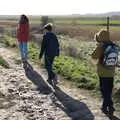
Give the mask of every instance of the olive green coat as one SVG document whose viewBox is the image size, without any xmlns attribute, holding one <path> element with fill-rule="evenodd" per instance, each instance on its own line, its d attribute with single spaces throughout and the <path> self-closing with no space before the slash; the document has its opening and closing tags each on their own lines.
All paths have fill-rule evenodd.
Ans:
<svg viewBox="0 0 120 120">
<path fill-rule="evenodd" d="M 114 77 L 115 71 L 115 67 L 105 67 L 101 64 L 99 60 L 101 56 L 103 53 L 103 45 L 101 44 L 99 44 L 96 48 L 94 52 L 92 53 L 92 57 L 93 59 L 97 59 L 98 60 L 97 67 L 97 72 L 100 77 Z"/>
</svg>

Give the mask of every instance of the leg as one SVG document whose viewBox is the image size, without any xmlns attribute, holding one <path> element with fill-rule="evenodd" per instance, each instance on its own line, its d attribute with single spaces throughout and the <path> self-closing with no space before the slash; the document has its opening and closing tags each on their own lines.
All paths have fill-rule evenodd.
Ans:
<svg viewBox="0 0 120 120">
<path fill-rule="evenodd" d="M 108 106 L 113 106 L 112 97 L 113 81 L 113 78 L 106 78 L 104 81 L 103 87 L 104 93 L 104 104 Z"/>
<path fill-rule="evenodd" d="M 101 78 L 101 84 L 102 82 L 101 87 L 102 85 L 101 89 L 102 87 L 103 100 L 103 104 L 102 108 L 107 109 L 105 110 L 110 109 L 107 111 L 111 111 L 109 110 L 113 108 L 112 96 L 113 82 L 113 78 L 107 78 L 103 77 L 105 78 Z"/>
<path fill-rule="evenodd" d="M 114 78 L 109 78 L 109 84 L 108 82 L 109 86 L 109 107 L 113 106 L 112 96 L 113 84 Z"/>
<path fill-rule="evenodd" d="M 105 102 L 105 95 L 104 84 L 105 78 L 103 77 L 99 77 L 99 82 L 101 94 L 102 94 L 103 102 L 101 109 L 103 113 L 107 114 L 108 112 L 107 108 L 107 104 Z"/>
<path fill-rule="evenodd" d="M 103 92 L 102 83 L 103 85 L 102 81 L 102 77 L 99 77 L 99 85 L 102 96 L 103 98 Z"/>
<path fill-rule="evenodd" d="M 52 68 L 53 66 L 54 58 L 56 57 L 51 57 L 51 72 L 53 83 L 54 87 L 55 87 L 57 83 L 58 83 L 56 74 L 54 73 Z"/>
<path fill-rule="evenodd" d="M 113 106 L 112 95 L 113 84 L 114 78 L 110 78 L 109 81 L 109 102 L 108 109 L 110 118 L 111 116 L 112 118 L 115 110 Z"/>
<path fill-rule="evenodd" d="M 23 42 L 23 51 L 25 60 L 27 60 L 28 54 L 27 42 Z"/>
<path fill-rule="evenodd" d="M 19 42 L 18 44 L 19 46 L 21 59 L 23 60 L 24 56 L 23 47 L 23 42 Z"/>
<path fill-rule="evenodd" d="M 53 59 L 55 58 L 49 57 L 46 55 L 45 56 L 45 67 L 48 73 L 48 80 L 51 81 L 52 81 L 52 80 L 55 76 L 54 71 L 53 73 L 52 69 Z"/>
<path fill-rule="evenodd" d="M 22 57 L 23 64 L 23 68 L 27 69 L 26 68 L 28 67 L 27 60 L 27 56 L 28 52 L 27 47 L 27 42 L 23 42 L 22 49 L 23 59 Z"/>
</svg>

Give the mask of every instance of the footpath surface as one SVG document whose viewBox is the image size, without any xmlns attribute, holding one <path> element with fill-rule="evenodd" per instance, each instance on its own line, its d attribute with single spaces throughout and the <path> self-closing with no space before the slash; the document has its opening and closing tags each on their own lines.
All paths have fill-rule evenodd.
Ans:
<svg viewBox="0 0 120 120">
<path fill-rule="evenodd" d="M 41 69 L 39 69 L 35 66 L 31 64 L 27 70 L 23 69 L 21 64 L 17 59 L 16 53 L 9 49 L 8 48 L 0 47 L 0 55 L 9 63 L 10 67 L 9 69 L 4 68 L 0 66 L 0 120 L 109 120 L 109 118 L 103 114 L 100 110 L 100 102 L 92 96 L 85 94 L 80 90 L 73 88 L 71 88 L 61 83 L 58 86 L 55 90 L 55 92 L 52 92 L 52 90 L 45 80 L 46 80 L 46 74 L 45 70 Z M 119 120 L 119 116 L 118 116 L 113 120 Z"/>
</svg>

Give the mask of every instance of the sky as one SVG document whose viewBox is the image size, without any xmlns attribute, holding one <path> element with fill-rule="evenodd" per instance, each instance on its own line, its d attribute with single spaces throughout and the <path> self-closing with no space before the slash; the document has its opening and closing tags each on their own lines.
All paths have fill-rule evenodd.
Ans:
<svg viewBox="0 0 120 120">
<path fill-rule="evenodd" d="M 120 0 L 0 0 L 0 15 L 19 15 L 23 14 L 30 15 L 61 15 L 78 14 L 95 13 L 102 13 L 114 11 L 120 11 Z"/>
</svg>

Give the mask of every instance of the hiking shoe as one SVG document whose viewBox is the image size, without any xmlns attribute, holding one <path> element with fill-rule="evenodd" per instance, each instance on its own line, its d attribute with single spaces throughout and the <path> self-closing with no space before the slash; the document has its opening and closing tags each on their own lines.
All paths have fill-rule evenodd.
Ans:
<svg viewBox="0 0 120 120">
<path fill-rule="evenodd" d="M 25 61 L 23 63 L 23 68 L 26 69 L 28 68 L 28 63 L 29 62 Z"/>
<path fill-rule="evenodd" d="M 23 63 L 23 67 L 24 69 L 27 68 L 27 63 Z"/>
<path fill-rule="evenodd" d="M 111 107 L 108 107 L 108 113 L 110 118 L 112 118 L 114 116 L 115 108 L 113 106 L 109 106 Z"/>
<path fill-rule="evenodd" d="M 108 112 L 107 108 L 102 107 L 101 110 L 104 114 L 108 114 Z"/>
<path fill-rule="evenodd" d="M 58 82 L 53 80 L 53 87 L 55 88 L 58 83 Z"/>
<path fill-rule="evenodd" d="M 57 85 L 58 83 L 58 79 L 56 74 L 55 77 L 53 79 L 54 84 Z"/>
<path fill-rule="evenodd" d="M 52 80 L 50 79 L 48 79 L 47 82 L 51 85 L 53 86 Z"/>
</svg>

